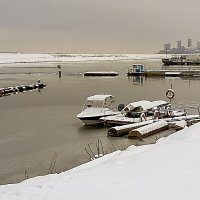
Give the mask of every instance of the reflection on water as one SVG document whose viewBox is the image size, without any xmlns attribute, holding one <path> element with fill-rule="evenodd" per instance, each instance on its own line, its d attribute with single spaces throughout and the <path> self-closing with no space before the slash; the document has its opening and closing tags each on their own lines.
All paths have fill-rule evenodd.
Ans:
<svg viewBox="0 0 200 200">
<path fill-rule="evenodd" d="M 129 75 L 128 80 L 132 81 L 134 85 L 143 85 L 144 79 L 146 77 L 142 76 L 130 76 Z"/>
<path fill-rule="evenodd" d="M 0 68 L 0 87 L 7 87 L 15 85 L 28 84 L 35 83 L 39 78 L 48 86 L 40 92 L 28 92 L 21 94 L 0 98 L 0 110 L 1 108 L 0 123 L 1 128 L 0 137 L 0 157 L 1 161 L 0 170 L 0 177 L 1 183 L 6 183 L 19 181 L 24 179 L 25 168 L 28 172 L 30 176 L 42 175 L 47 173 L 55 153 L 59 154 L 54 168 L 58 171 L 66 170 L 88 161 L 89 159 L 85 149 L 89 144 L 95 149 L 97 139 L 101 140 L 105 149 L 109 153 L 113 148 L 120 149 L 118 147 L 133 145 L 141 145 L 153 143 L 161 137 L 167 136 L 173 132 L 165 131 L 157 135 L 153 135 L 140 141 L 125 137 L 117 138 L 107 137 L 107 128 L 103 127 L 85 127 L 82 123 L 76 116 L 81 110 L 85 100 L 89 96 L 96 94 L 111 94 L 115 96 L 116 100 L 116 106 L 122 103 L 127 104 L 134 101 L 143 100 L 155 100 L 162 99 L 167 101 L 165 94 L 167 90 L 172 84 L 175 92 L 175 97 L 172 102 L 173 106 L 183 110 L 187 105 L 186 112 L 198 113 L 200 95 L 199 91 L 200 79 L 167 79 L 163 78 L 127 77 L 127 67 L 134 63 L 129 61 L 119 62 L 113 62 L 90 63 L 74 63 L 62 64 L 62 78 L 59 80 L 58 73 L 57 64 L 46 64 L 46 68 L 14 68 Z M 119 72 L 119 76 L 114 78 L 87 78 L 81 75 L 86 71 L 115 71 Z M 144 61 L 144 64 L 150 68 L 161 68 L 160 61 Z"/>
</svg>

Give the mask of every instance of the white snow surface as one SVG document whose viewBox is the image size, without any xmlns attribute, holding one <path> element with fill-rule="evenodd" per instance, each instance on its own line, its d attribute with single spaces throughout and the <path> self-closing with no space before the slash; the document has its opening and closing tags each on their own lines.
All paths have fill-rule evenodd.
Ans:
<svg viewBox="0 0 200 200">
<path fill-rule="evenodd" d="M 141 128 L 133 129 L 133 131 L 136 130 L 142 134 L 142 135 L 147 134 L 152 131 L 156 130 L 168 125 L 168 124 L 164 119 L 160 119 L 162 120 L 159 120 L 156 122 L 149 124 L 148 124 L 145 126 L 139 127 Z"/>
<path fill-rule="evenodd" d="M 190 199 L 195 200 L 199 200 L 200 196 L 199 192 L 200 178 L 200 125 L 199 123 L 189 128 L 184 129 L 168 137 L 158 140 L 156 144 L 141 146 L 130 146 L 126 151 L 118 151 L 82 165 L 71 170 L 59 174 L 49 175 L 41 177 L 36 177 L 16 184 L 0 186 L 0 200 L 7 200 L 81 200 L 120 200 L 125 199 L 148 200 L 186 200 Z"/>
<path fill-rule="evenodd" d="M 88 107 L 90 108 L 87 108 L 77 115 L 78 118 L 89 117 L 100 117 L 109 115 L 117 113 L 108 108 L 92 107 Z"/>
<path fill-rule="evenodd" d="M 151 124 L 155 121 L 151 120 L 147 120 L 149 121 L 145 121 L 136 123 L 128 124 L 119 126 L 111 127 L 113 128 L 118 131 L 118 130 L 129 129 L 129 128 L 132 129 L 130 128 L 134 129 L 136 127 L 141 126 L 145 126 L 149 124 Z"/>
<path fill-rule="evenodd" d="M 114 99 L 114 96 L 112 95 L 94 95 L 89 97 L 88 96 L 87 101 L 102 101 L 102 103 L 107 99 L 111 101 L 111 99 Z"/>
<path fill-rule="evenodd" d="M 161 59 L 165 57 L 165 55 L 161 54 L 52 54 L 48 53 L 40 54 L 35 54 L 15 53 L 0 53 L 0 64 L 17 63 L 33 63 L 54 62 L 91 62 L 106 61 L 127 60 L 143 60 L 150 59 L 152 60 L 157 59 Z"/>
</svg>

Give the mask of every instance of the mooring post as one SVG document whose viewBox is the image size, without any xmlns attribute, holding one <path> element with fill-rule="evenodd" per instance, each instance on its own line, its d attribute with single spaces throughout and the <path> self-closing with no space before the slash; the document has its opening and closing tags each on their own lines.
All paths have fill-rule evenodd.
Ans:
<svg viewBox="0 0 200 200">
<path fill-rule="evenodd" d="M 61 70 L 59 70 L 59 74 L 58 72 L 59 75 L 59 78 L 61 78 Z"/>
</svg>

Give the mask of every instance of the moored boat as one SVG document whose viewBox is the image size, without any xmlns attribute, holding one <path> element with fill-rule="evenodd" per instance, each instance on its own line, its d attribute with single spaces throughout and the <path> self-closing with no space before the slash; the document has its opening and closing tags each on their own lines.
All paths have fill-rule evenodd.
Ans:
<svg viewBox="0 0 200 200">
<path fill-rule="evenodd" d="M 103 122 L 99 120 L 102 117 L 110 116 L 115 115 L 121 113 L 117 111 L 113 104 L 114 104 L 115 100 L 113 95 L 95 95 L 87 98 L 82 110 L 77 116 L 80 120 L 82 120 L 85 125 L 93 125 L 102 124 Z"/>
<path fill-rule="evenodd" d="M 199 65 L 200 63 L 200 55 L 198 54 L 193 54 L 189 55 L 174 55 L 170 58 L 163 58 L 162 61 L 164 65 Z"/>
<path fill-rule="evenodd" d="M 171 118 L 185 115 L 185 112 L 173 110 L 172 111 L 171 106 L 172 105 L 167 102 L 162 100 L 152 101 L 151 101 L 144 100 L 136 102 L 130 103 L 123 109 L 119 115 L 104 117 L 103 117 L 99 120 L 104 122 L 106 126 L 118 125 L 122 125 L 134 123 L 138 123 L 140 122 L 154 119 Z"/>
</svg>

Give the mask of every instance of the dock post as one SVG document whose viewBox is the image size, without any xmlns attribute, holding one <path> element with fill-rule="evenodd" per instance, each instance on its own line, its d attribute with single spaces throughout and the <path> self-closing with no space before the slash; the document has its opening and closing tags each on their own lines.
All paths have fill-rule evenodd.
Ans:
<svg viewBox="0 0 200 200">
<path fill-rule="evenodd" d="M 61 70 L 59 70 L 59 74 L 58 72 L 59 75 L 59 78 L 61 78 Z"/>
</svg>

